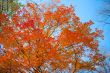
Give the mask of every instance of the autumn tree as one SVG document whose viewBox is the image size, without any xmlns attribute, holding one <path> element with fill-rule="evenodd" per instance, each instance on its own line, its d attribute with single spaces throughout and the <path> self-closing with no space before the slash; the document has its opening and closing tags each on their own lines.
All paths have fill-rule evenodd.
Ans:
<svg viewBox="0 0 110 73">
<path fill-rule="evenodd" d="M 0 72 L 3 73 L 27 73 L 25 72 L 39 73 L 62 72 L 75 73 L 81 71 L 81 70 L 90 72 L 91 71 L 96 71 L 97 66 L 98 67 L 102 67 L 102 61 L 103 61 L 105 57 L 101 54 L 99 52 L 98 43 L 98 39 L 99 37 L 103 37 L 102 35 L 102 31 L 97 29 L 93 31 L 93 30 L 89 27 L 93 25 L 93 22 L 91 20 L 87 22 L 83 23 L 79 21 L 81 20 L 77 17 L 72 6 L 65 6 L 63 5 L 57 6 L 57 2 L 59 2 L 60 1 L 55 1 L 51 6 L 43 4 L 37 5 L 39 4 L 28 3 L 21 9 L 20 9 L 15 13 L 13 15 L 9 20 L 5 14 L 1 14 L 1 17 L 6 20 L 5 21 L 6 26 L 2 25 L 0 26 L 1 30 L 0 35 L 0 42 L 3 46 L 0 50 Z M 2 23 L 4 23 L 4 21 L 0 21 Z"/>
</svg>

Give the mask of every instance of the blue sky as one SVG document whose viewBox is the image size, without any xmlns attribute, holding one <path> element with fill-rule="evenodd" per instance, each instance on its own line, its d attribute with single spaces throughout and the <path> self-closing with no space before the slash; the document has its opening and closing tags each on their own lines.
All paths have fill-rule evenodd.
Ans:
<svg viewBox="0 0 110 73">
<path fill-rule="evenodd" d="M 103 5 L 101 4 L 103 4 L 101 0 L 61 0 L 61 4 L 69 5 L 73 5 L 75 9 L 75 14 L 76 12 L 77 16 L 79 16 L 82 22 L 85 22 L 91 20 L 95 23 L 94 27 L 93 25 L 92 28 L 98 28 L 103 30 L 104 40 L 100 40 L 102 39 L 98 40 L 100 41 L 99 45 L 101 46 L 99 46 L 101 49 L 101 51 L 106 53 L 110 54 L 110 34 L 109 29 L 110 31 L 110 25 L 105 25 L 104 23 L 100 22 L 97 21 L 104 18 L 100 17 L 99 13 L 99 9 L 100 11 Z M 39 3 L 43 2 L 44 1 L 48 2 L 51 0 L 33 0 L 34 2 Z M 22 1 L 24 4 L 25 1 L 26 0 Z"/>
</svg>

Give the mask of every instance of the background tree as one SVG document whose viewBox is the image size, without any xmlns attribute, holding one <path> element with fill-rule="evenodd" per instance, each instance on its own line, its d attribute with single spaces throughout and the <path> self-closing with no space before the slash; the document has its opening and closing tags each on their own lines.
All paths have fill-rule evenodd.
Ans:
<svg viewBox="0 0 110 73">
<path fill-rule="evenodd" d="M 101 20 L 101 22 L 104 22 L 106 24 L 110 24 L 109 19 L 110 21 L 110 0 L 102 0 L 103 2 L 103 6 L 101 11 L 100 12 L 100 13 L 104 19 L 105 20 Z"/>
<path fill-rule="evenodd" d="M 53 5 L 49 6 L 35 4 L 31 3 L 27 3 L 23 8 L 19 10 L 15 13 L 13 15 L 9 20 L 6 15 L 2 15 L 3 18 L 6 19 L 5 26 L 1 26 L 0 38 L 0 42 L 3 46 L 1 50 L 0 61 L 0 72 L 4 73 L 8 73 L 29 72 L 35 73 L 56 72 L 54 73 L 60 72 L 64 72 L 75 73 L 81 71 L 81 70 L 90 72 L 95 71 L 97 71 L 97 67 L 103 67 L 102 63 L 105 57 L 101 54 L 99 52 L 98 43 L 98 39 L 99 37 L 103 37 L 101 33 L 102 33 L 102 31 L 97 29 L 94 31 L 89 27 L 92 26 L 93 22 L 89 21 L 84 23 L 80 22 L 80 18 L 75 15 L 74 10 L 72 6 L 65 6 L 63 5 L 57 6 L 57 1 L 54 3 L 53 1 Z"/>
<path fill-rule="evenodd" d="M 21 7 L 24 6 L 19 2 L 17 1 L 19 0 L 0 0 L 0 14 L 5 13 L 3 14 L 8 14 L 8 16 L 10 16 L 15 12 Z"/>
<path fill-rule="evenodd" d="M 101 14 L 99 15 L 103 17 L 99 19 L 101 20 L 99 22 L 106 24 L 108 24 L 109 26 L 110 22 L 110 0 L 101 0 L 102 2 L 102 6 L 99 14 Z M 110 58 L 109 53 L 103 53 L 103 56 L 104 54 L 106 58 L 103 62 L 103 67 L 97 71 L 100 73 L 109 73 L 110 71 Z"/>
<path fill-rule="evenodd" d="M 0 0 L 0 33 L 2 29 L 1 28 L 1 27 L 6 25 L 7 22 L 15 12 L 23 6 L 20 2 L 17 1 L 19 0 Z"/>
</svg>

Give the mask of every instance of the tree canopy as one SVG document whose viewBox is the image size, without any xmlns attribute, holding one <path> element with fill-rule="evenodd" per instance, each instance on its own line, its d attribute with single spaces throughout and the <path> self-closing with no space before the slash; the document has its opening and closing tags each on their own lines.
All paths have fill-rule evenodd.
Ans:
<svg viewBox="0 0 110 73">
<path fill-rule="evenodd" d="M 106 58 L 101 54 L 99 52 L 98 43 L 98 38 L 103 38 L 102 33 L 102 31 L 97 29 L 93 31 L 90 27 L 94 24 L 91 20 L 87 22 L 82 23 L 79 18 L 74 12 L 74 8 L 72 6 L 68 6 L 62 5 L 57 6 L 57 2 L 50 6 L 51 5 L 46 6 L 45 4 L 40 4 L 40 5 L 32 3 L 27 3 L 25 6 L 13 13 L 12 17 L 10 18 L 5 14 L 0 14 L 0 29 L 1 27 L 0 34 L 0 44 L 4 46 L 0 48 L 0 72 L 3 73 L 18 73 L 18 72 L 22 73 L 26 72 L 39 73 L 62 72 L 75 73 L 81 70 L 86 71 L 97 71 L 97 67 L 103 67 L 103 63 L 101 62 Z"/>
</svg>

